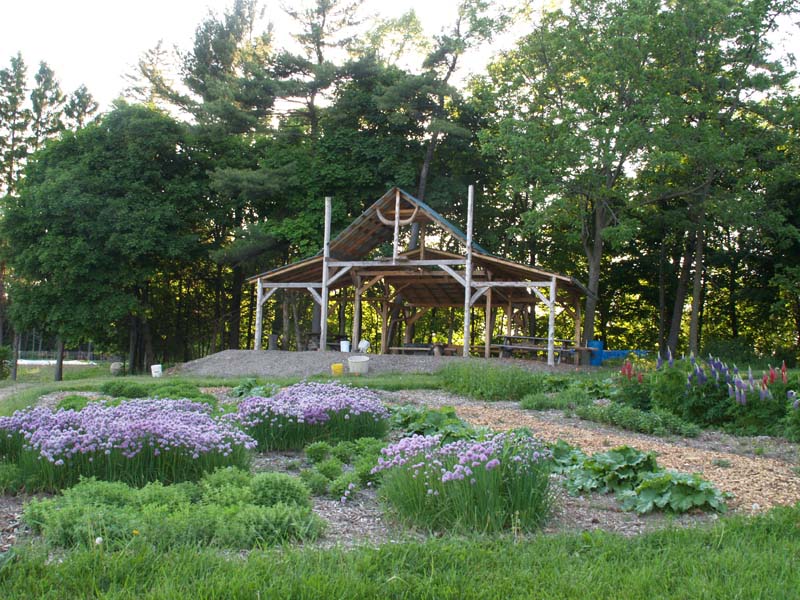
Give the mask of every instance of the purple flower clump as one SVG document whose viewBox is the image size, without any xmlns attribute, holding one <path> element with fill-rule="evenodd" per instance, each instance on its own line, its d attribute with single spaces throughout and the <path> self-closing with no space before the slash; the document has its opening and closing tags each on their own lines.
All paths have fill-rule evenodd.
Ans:
<svg viewBox="0 0 800 600">
<path fill-rule="evenodd" d="M 0 417 L 0 434 L 10 438 L 16 434 L 22 437 L 24 450 L 38 453 L 40 457 L 59 467 L 78 455 L 106 455 L 117 452 L 129 460 L 144 452 L 156 455 L 172 450 L 197 460 L 201 455 L 213 453 L 228 456 L 238 447 L 255 448 L 255 441 L 231 423 L 212 416 L 207 405 L 186 400 L 144 400 L 125 401 L 117 406 L 110 406 L 103 403 L 91 403 L 80 411 L 68 410 L 51 411 L 45 408 L 35 408 L 17 412 L 9 417 Z"/>
<path fill-rule="evenodd" d="M 316 383 L 304 382 L 285 388 L 271 398 L 255 397 L 248 398 L 240 403 L 235 418 L 248 428 L 265 423 L 277 424 L 285 419 L 290 422 L 317 425 L 327 423 L 334 414 L 340 414 L 346 419 L 352 417 L 366 415 L 377 421 L 388 419 L 389 412 L 374 392 L 364 388 L 355 388 L 337 383 Z"/>
<path fill-rule="evenodd" d="M 434 477 L 444 484 L 450 482 L 468 480 L 474 483 L 473 474 L 478 470 L 490 471 L 505 466 L 520 472 L 550 458 L 552 452 L 535 438 L 523 432 L 508 432 L 491 435 L 482 441 L 461 440 L 440 446 L 441 435 L 427 436 L 413 435 L 383 449 L 376 467 L 372 470 L 373 474 L 399 467 L 405 467 L 413 470 L 413 477 L 422 476 L 427 481 Z"/>
</svg>

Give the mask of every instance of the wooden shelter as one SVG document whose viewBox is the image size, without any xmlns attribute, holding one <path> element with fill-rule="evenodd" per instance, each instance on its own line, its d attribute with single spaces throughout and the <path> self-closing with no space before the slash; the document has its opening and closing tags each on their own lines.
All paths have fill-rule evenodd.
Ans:
<svg viewBox="0 0 800 600">
<path fill-rule="evenodd" d="M 515 307 L 534 305 L 540 301 L 548 308 L 549 322 L 546 348 L 548 364 L 554 364 L 556 305 L 562 306 L 574 319 L 574 340 L 571 348 L 580 350 L 581 304 L 586 288 L 573 278 L 516 263 L 493 255 L 472 241 L 474 192 L 471 185 L 468 194 L 467 227 L 466 234 L 444 218 L 428 205 L 396 187 L 391 189 L 367 209 L 334 239 L 330 240 L 331 198 L 325 198 L 325 225 L 323 250 L 315 256 L 251 277 L 247 281 L 257 286 L 257 301 L 255 349 L 261 349 L 263 312 L 264 303 L 279 289 L 306 289 L 321 307 L 320 350 L 326 349 L 329 296 L 332 291 L 345 287 L 353 287 L 353 313 L 352 346 L 357 348 L 360 336 L 362 308 L 365 291 L 382 281 L 384 293 L 379 300 L 382 319 L 381 353 L 388 351 L 387 333 L 390 304 L 401 299 L 404 304 L 418 309 L 406 322 L 407 327 L 433 307 L 464 307 L 464 357 L 470 353 L 470 310 L 480 299 L 485 307 L 488 324 L 491 309 L 502 308 L 507 314 L 507 335 L 510 336 Z M 427 247 L 425 242 L 435 237 L 449 236 L 464 253 L 448 252 Z M 416 248 L 402 250 L 401 245 L 407 229 L 414 224 L 419 224 L 419 242 Z M 487 325 L 483 347 L 486 357 L 491 353 L 491 330 Z M 391 241 L 392 256 L 380 256 L 377 250 Z"/>
</svg>

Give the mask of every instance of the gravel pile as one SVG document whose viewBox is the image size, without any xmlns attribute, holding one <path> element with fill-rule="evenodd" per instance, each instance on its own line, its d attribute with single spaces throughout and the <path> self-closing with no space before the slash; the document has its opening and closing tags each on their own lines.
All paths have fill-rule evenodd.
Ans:
<svg viewBox="0 0 800 600">
<path fill-rule="evenodd" d="M 300 352 L 236 350 L 227 350 L 177 366 L 170 373 L 186 374 L 211 377 L 237 377 L 242 376 L 265 377 L 305 377 L 331 373 L 331 365 L 335 363 L 343 363 L 347 372 L 347 360 L 351 353 L 306 351 Z M 383 355 L 369 354 L 369 370 L 372 375 L 392 372 L 399 373 L 431 373 L 452 362 L 471 362 L 485 364 L 485 358 L 441 357 L 422 355 Z M 544 362 L 529 360 L 491 358 L 492 363 L 510 365 L 533 371 L 548 370 L 573 371 L 577 368 L 573 365 L 557 365 L 549 368 Z"/>
</svg>

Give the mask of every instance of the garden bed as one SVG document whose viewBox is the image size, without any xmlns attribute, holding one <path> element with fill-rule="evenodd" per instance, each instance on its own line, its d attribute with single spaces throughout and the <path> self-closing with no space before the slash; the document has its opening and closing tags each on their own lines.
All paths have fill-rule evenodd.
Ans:
<svg viewBox="0 0 800 600">
<path fill-rule="evenodd" d="M 385 401 L 397 403 L 417 403 L 433 406 L 454 405 L 459 416 L 473 424 L 487 426 L 499 431 L 519 427 L 529 427 L 541 438 L 548 441 L 564 440 L 588 453 L 606 450 L 614 446 L 627 445 L 657 453 L 659 463 L 668 468 L 691 473 L 698 472 L 723 490 L 735 494 L 729 504 L 732 509 L 747 512 L 763 511 L 777 505 L 792 505 L 800 501 L 800 477 L 793 469 L 797 467 L 798 445 L 771 438 L 739 438 L 718 433 L 704 433 L 698 438 L 676 438 L 669 440 L 653 436 L 628 432 L 620 429 L 564 416 L 560 411 L 525 411 L 513 402 L 478 402 L 439 391 L 418 391 L 382 392 Z M 756 455 L 756 449 L 765 447 L 771 449 L 773 456 Z"/>
<path fill-rule="evenodd" d="M 797 456 L 797 445 L 769 438 L 740 438 L 717 433 L 704 433 L 696 439 L 671 438 L 667 439 L 632 433 L 566 416 L 560 411 L 525 411 L 515 402 L 479 402 L 441 391 L 423 390 L 409 390 L 398 392 L 379 392 L 384 401 L 397 404 L 412 403 L 430 406 L 455 405 L 458 415 L 475 425 L 485 425 L 497 430 L 528 426 L 541 438 L 550 441 L 561 439 L 580 447 L 587 453 L 607 450 L 612 446 L 627 445 L 657 452 L 660 465 L 685 472 L 698 472 L 725 491 L 736 494 L 729 504 L 734 511 L 746 513 L 761 511 L 778 504 L 793 504 L 800 501 L 800 477 L 794 472 L 791 458 Z M 687 526 L 717 520 L 717 514 L 694 511 L 681 515 L 666 515 L 659 512 L 643 515 L 623 511 L 612 496 L 592 493 L 576 497 L 569 496 L 559 484 L 552 487 L 557 497 L 553 515 L 542 530 L 548 534 L 594 530 L 603 530 L 629 536 L 669 526 Z M 314 497 L 312 510 L 330 524 L 323 537 L 303 544 L 323 548 L 336 546 L 349 547 L 425 539 L 429 533 L 408 528 L 392 520 L 382 509 L 374 490 L 367 488 L 355 493 L 344 503 L 330 497 Z M 23 503 L 30 498 L 3 496 L 0 505 L 0 553 L 20 536 L 20 515 Z M 274 471 L 294 472 L 304 459 L 302 453 L 289 451 L 258 452 L 252 463 L 253 472 Z M 227 388 L 204 389 L 222 403 L 232 401 Z M 40 405 L 54 406 L 61 398 L 60 393 L 40 398 Z M 771 456 L 753 454 L 755 448 L 764 448 Z"/>
</svg>

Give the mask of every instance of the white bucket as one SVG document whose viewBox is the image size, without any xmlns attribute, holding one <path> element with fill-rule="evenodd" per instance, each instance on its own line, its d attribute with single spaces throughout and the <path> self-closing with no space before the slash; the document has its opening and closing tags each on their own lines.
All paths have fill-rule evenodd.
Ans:
<svg viewBox="0 0 800 600">
<path fill-rule="evenodd" d="M 353 374 L 364 374 L 368 373 L 369 369 L 369 356 L 352 356 L 348 358 L 348 362 L 349 372 Z"/>
<path fill-rule="evenodd" d="M 151 371 L 152 377 L 156 378 L 160 378 L 162 375 L 162 366 L 161 364 L 157 364 L 155 365 L 151 365 Z"/>
<path fill-rule="evenodd" d="M 340 351 L 345 353 L 349 353 L 351 348 L 351 345 L 349 340 L 344 340 L 340 341 Z"/>
</svg>

